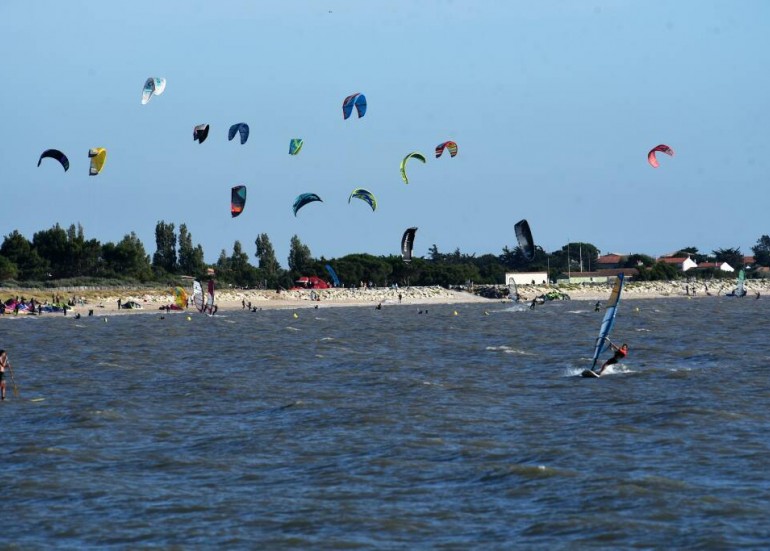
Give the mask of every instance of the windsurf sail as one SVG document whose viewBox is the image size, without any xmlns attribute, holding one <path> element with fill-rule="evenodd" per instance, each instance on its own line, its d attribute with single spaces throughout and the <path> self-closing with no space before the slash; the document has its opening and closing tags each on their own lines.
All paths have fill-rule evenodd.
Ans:
<svg viewBox="0 0 770 551">
<path fill-rule="evenodd" d="M 606 311 L 600 327 L 599 336 L 596 341 L 591 370 L 594 370 L 599 357 L 604 350 L 609 340 L 609 336 L 614 324 L 618 306 L 620 301 L 624 280 L 624 274 L 618 273 L 617 278 L 606 306 Z"/>
<path fill-rule="evenodd" d="M 193 302 L 198 310 L 203 313 L 204 307 L 204 300 L 203 293 L 201 285 L 199 281 L 195 280 L 193 283 Z"/>
<path fill-rule="evenodd" d="M 509 297 L 511 301 L 519 302 L 520 298 L 515 280 L 515 278 L 511 277 L 508 282 Z"/>
<path fill-rule="evenodd" d="M 214 304 L 214 280 L 209 278 L 207 291 L 206 296 L 206 304 L 204 310 L 208 314 L 212 315 L 216 312 L 216 308 Z"/>
<path fill-rule="evenodd" d="M 745 286 L 745 273 L 742 268 L 739 272 L 735 294 L 736 296 L 741 297 L 745 296 L 747 292 Z"/>
</svg>

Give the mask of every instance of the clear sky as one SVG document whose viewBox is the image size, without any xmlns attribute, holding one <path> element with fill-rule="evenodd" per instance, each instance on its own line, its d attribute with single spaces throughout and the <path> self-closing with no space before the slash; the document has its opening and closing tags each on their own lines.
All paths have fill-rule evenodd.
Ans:
<svg viewBox="0 0 770 551">
<path fill-rule="evenodd" d="M 154 231 L 156 222 L 185 223 L 211 263 L 238 239 L 254 261 L 256 235 L 267 233 L 284 268 L 292 235 L 298 235 L 316 257 L 336 258 L 350 253 L 397 254 L 403 229 L 416 225 L 415 256 L 424 256 L 433 243 L 443 252 L 499 254 L 504 246 L 515 247 L 514 223 L 528 218 L 536 243 L 549 252 L 571 241 L 591 242 L 602 251 L 659 255 L 692 245 L 704 252 L 738 246 L 746 255 L 762 234 L 770 234 L 770 4 L 767 0 L 640 2 L 636 0 L 448 0 L 114 1 L 4 0 L 0 5 L 2 144 L 0 156 L 4 236 L 17 229 L 30 240 L 36 230 L 81 223 L 88 238 L 115 242 L 135 230 L 150 255 L 155 251 Z M 342 120 L 342 98 L 357 91 L 367 95 L 367 115 Z M 167 78 L 166 91 L 145 105 L 140 104 L 143 82 L 152 75 Z M 248 186 L 248 202 L 241 217 L 230 218 L 230 188 L 238 183 Z M 95 146 L 109 149 L 101 175 L 89 178 L 87 151 Z M 646 151 L 663 142 L 677 153 L 654 170 L 646 162 Z M 252 132 L 246 145 L 227 141 L 227 129 L 236 122 L 248 122 Z M 48 147 L 62 150 L 71 159 L 68 173 L 50 158 L 37 167 L 39 154 Z M 411 162 L 408 186 L 400 179 L 399 162 L 412 150 L 425 153 L 428 163 Z M 355 186 L 371 190 L 380 202 L 376 212 L 348 196 Z M 434 146 L 450 138 L 458 143 L 458 156 L 434 159 Z M 292 215 L 294 197 L 312 191 L 324 199 Z M 209 139 L 202 145 L 192 140 L 193 126 L 210 123 Z M 290 138 L 303 137 L 304 148 L 296 158 L 287 154 Z"/>
</svg>

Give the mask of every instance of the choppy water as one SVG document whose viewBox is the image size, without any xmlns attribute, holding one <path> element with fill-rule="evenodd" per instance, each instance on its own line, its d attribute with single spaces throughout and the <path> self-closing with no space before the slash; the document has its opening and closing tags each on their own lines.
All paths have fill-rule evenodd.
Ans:
<svg viewBox="0 0 770 551">
<path fill-rule="evenodd" d="M 185 314 L 71 318 L 49 316 L 0 320 L 0 346 L 8 349 L 21 396 L 0 404 L 3 523 L 3 547 L 138 547 L 325 548 L 707 548 L 764 547 L 770 543 L 770 393 L 768 389 L 770 300 L 716 298 L 624 301 L 621 305 L 613 339 L 630 343 L 629 359 L 600 380 L 575 377 L 587 364 L 602 314 L 584 301 L 549 303 L 533 311 L 499 303 L 426 307 L 327 308 L 287 311 L 235 312 L 213 318 Z"/>
</svg>

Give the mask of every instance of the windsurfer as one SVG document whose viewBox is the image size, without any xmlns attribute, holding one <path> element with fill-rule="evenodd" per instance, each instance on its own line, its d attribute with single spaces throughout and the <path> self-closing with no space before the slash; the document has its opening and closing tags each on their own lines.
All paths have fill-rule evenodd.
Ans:
<svg viewBox="0 0 770 551">
<path fill-rule="evenodd" d="M 621 359 L 626 358 L 628 351 L 628 347 L 625 343 L 619 347 L 610 342 L 610 348 L 614 351 L 614 355 L 610 358 L 603 364 L 598 372 L 600 376 L 608 366 L 617 363 Z"/>
<path fill-rule="evenodd" d="M 5 401 L 6 394 L 5 371 L 8 366 L 7 354 L 5 350 L 0 350 L 0 399 Z"/>
</svg>

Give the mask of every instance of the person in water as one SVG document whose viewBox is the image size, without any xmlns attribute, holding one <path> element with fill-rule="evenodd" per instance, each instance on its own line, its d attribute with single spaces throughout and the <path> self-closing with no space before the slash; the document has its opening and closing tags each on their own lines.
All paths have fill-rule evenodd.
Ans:
<svg viewBox="0 0 770 551">
<path fill-rule="evenodd" d="M 8 366 L 7 354 L 5 350 L 0 350 L 0 399 L 5 401 L 6 393 L 5 371 Z"/>
<path fill-rule="evenodd" d="M 628 348 L 627 344 L 623 344 L 619 347 L 610 342 L 610 348 L 614 351 L 614 355 L 610 358 L 603 364 L 598 372 L 600 376 L 608 366 L 617 363 L 621 359 L 625 358 L 628 352 Z"/>
</svg>

